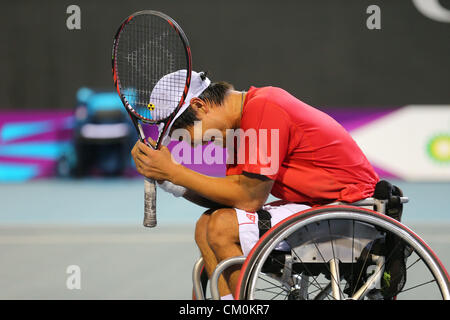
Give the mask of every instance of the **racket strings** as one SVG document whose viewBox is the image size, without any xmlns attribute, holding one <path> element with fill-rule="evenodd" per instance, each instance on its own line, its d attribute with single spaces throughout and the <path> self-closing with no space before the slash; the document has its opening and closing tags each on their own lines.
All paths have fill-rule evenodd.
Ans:
<svg viewBox="0 0 450 320">
<path fill-rule="evenodd" d="M 187 65 L 184 45 L 175 29 L 161 17 L 144 15 L 134 17 L 124 28 L 120 36 L 117 52 L 117 64 L 118 76 L 122 93 L 132 109 L 143 119 L 157 122 L 168 118 L 180 102 L 185 88 L 187 75 Z"/>
</svg>

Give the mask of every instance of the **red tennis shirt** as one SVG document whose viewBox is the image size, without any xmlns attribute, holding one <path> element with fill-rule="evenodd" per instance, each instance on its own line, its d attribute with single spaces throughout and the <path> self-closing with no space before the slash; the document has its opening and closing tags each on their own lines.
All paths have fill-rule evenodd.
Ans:
<svg viewBox="0 0 450 320">
<path fill-rule="evenodd" d="M 282 89 L 274 87 L 265 87 L 259 88 L 251 87 L 247 93 L 244 103 L 241 121 L 241 134 L 239 134 L 239 144 L 229 156 L 226 175 L 236 175 L 245 172 L 264 175 L 275 181 L 271 193 L 276 197 L 287 201 L 317 205 L 336 201 L 352 202 L 372 196 L 376 185 L 379 179 L 366 157 L 347 131 L 337 122 L 325 113 L 306 104 Z"/>
</svg>

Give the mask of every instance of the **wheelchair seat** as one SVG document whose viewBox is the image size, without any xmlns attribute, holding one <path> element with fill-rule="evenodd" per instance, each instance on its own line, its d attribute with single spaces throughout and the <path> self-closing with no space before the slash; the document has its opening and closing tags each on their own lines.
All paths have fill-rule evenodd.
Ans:
<svg viewBox="0 0 450 320">
<path fill-rule="evenodd" d="M 398 187 L 385 180 L 380 180 L 376 185 L 373 197 L 365 199 L 353 203 L 335 202 L 328 205 L 348 205 L 362 207 L 366 207 L 387 215 L 399 221 L 401 220 L 403 208 L 403 202 L 407 202 L 403 196 L 402 190 Z M 278 252 L 289 252 L 291 249 L 291 244 L 285 241 L 279 243 L 275 250 Z M 373 233 L 365 238 L 369 239 L 373 239 Z M 363 247 L 368 243 L 364 243 L 361 248 Z"/>
<path fill-rule="evenodd" d="M 406 258 L 404 253 L 407 248 L 394 246 L 398 239 L 382 232 L 372 225 L 359 224 L 356 234 L 354 227 L 350 221 L 334 221 L 329 225 L 319 223 L 309 226 L 307 230 L 300 230 L 284 240 L 272 251 L 263 265 L 261 271 L 279 277 L 283 274 L 286 264 L 286 257 L 295 256 L 295 260 L 289 265 L 293 272 L 312 276 L 316 276 L 322 273 L 330 277 L 328 262 L 333 259 L 339 262 L 342 274 L 349 281 L 351 293 L 360 285 L 360 279 L 354 279 L 354 268 L 365 270 L 371 265 L 376 265 L 367 258 L 372 255 L 381 256 L 392 255 L 397 257 L 393 260 L 396 267 L 390 267 L 390 263 L 386 265 L 386 269 L 396 269 L 393 273 L 406 275 L 404 262 Z M 333 203 L 329 205 L 347 205 L 368 208 L 386 215 L 399 221 L 401 220 L 403 204 L 409 200 L 404 197 L 401 189 L 382 179 L 377 184 L 372 198 L 365 199 L 352 203 Z M 405 276 L 401 276 L 395 287 L 403 287 Z M 398 290 L 393 290 L 389 297 L 392 298 Z M 339 237 L 330 235 L 330 228 Z M 310 237 L 314 233 L 314 240 Z"/>
</svg>

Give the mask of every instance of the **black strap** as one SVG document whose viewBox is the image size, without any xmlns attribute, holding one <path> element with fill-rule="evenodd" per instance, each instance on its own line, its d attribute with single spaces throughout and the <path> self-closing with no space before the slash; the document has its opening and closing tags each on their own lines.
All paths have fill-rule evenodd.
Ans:
<svg viewBox="0 0 450 320">
<path fill-rule="evenodd" d="M 258 221 L 259 235 L 260 239 L 264 233 L 268 231 L 271 227 L 271 216 L 269 212 L 263 209 L 261 209 L 257 211 L 258 217 Z"/>
<path fill-rule="evenodd" d="M 389 216 L 399 221 L 401 221 L 403 205 L 400 198 L 404 195 L 401 189 L 387 181 L 381 180 L 376 184 L 373 197 L 380 200 L 387 200 L 386 213 Z"/>
</svg>

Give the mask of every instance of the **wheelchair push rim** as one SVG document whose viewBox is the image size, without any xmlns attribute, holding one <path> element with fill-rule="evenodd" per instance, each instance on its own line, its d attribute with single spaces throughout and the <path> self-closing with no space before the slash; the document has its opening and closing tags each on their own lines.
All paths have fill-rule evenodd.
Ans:
<svg viewBox="0 0 450 320">
<path fill-rule="evenodd" d="M 235 295 L 239 299 L 255 299 L 256 284 L 264 264 L 267 259 L 277 244 L 292 235 L 298 230 L 314 223 L 319 223 L 327 220 L 330 221 L 349 220 L 371 225 L 384 230 L 393 234 L 407 244 L 419 258 L 427 268 L 433 277 L 439 290 L 442 298 L 446 300 L 450 299 L 449 286 L 449 277 L 444 267 L 438 258 L 428 245 L 412 231 L 399 222 L 385 215 L 371 210 L 349 206 L 329 206 L 322 208 L 317 208 L 304 211 L 287 218 L 275 226 L 260 239 L 249 254 L 242 268 Z M 328 268 L 331 277 L 327 290 L 339 290 L 342 296 L 338 295 L 339 298 L 344 296 L 339 286 L 330 286 L 330 284 L 340 283 L 340 281 L 332 281 L 334 278 L 329 266 Z M 367 292 L 358 298 L 364 298 Z M 378 271 L 385 265 L 381 265 Z M 287 297 L 288 292 L 285 292 Z"/>
</svg>

